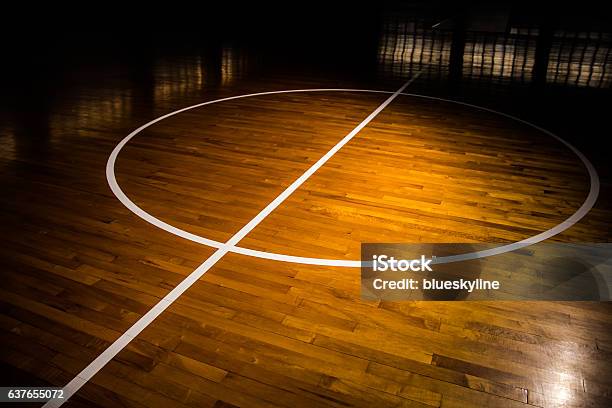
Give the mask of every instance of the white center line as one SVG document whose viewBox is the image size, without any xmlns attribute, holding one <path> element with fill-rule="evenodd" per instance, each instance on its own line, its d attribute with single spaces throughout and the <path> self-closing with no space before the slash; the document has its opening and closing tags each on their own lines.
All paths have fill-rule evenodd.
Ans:
<svg viewBox="0 0 612 408">
<path fill-rule="evenodd" d="M 309 178 L 395 99 L 419 76 L 421 72 L 417 73 L 380 105 L 375 110 L 289 186 L 248 223 L 235 234 L 189 275 L 173 289 L 95 359 L 64 387 L 64 399 L 52 399 L 46 403 L 43 408 L 59 407 L 65 402 L 85 384 L 123 349 L 154 320 L 222 258 L 234 246 L 249 233 Z"/>
</svg>

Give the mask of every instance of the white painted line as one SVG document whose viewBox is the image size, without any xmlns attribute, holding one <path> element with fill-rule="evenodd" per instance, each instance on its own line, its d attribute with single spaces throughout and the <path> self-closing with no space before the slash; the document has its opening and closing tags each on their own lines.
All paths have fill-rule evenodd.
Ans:
<svg viewBox="0 0 612 408">
<path fill-rule="evenodd" d="M 244 226 L 225 243 L 219 248 L 203 263 L 172 290 L 84 369 L 64 388 L 64 399 L 51 400 L 45 404 L 43 408 L 59 407 L 64 403 L 108 363 L 154 320 L 225 255 L 243 238 L 250 232 L 285 200 L 347 143 L 383 110 L 415 80 L 421 73 L 417 73 L 400 88 L 390 96 L 367 117 L 279 195 L 248 223 Z"/>
<path fill-rule="evenodd" d="M 451 16 L 439 21 L 439 22 L 431 26 L 431 29 L 436 29 L 444 23 L 450 20 L 451 20 L 457 16 Z"/>
<path fill-rule="evenodd" d="M 553 133 L 534 124 L 514 116 L 488 108 L 459 101 L 423 95 L 407 93 L 402 93 L 402 95 L 457 104 L 503 116 L 522 123 L 548 135 L 561 143 L 571 150 L 581 161 L 589 173 L 590 183 L 589 192 L 584 202 L 570 217 L 548 230 L 523 240 L 482 251 L 437 258 L 436 263 L 447 263 L 474 259 L 506 253 L 544 241 L 562 232 L 571 227 L 583 218 L 594 206 L 599 194 L 600 182 L 596 169 L 584 155 L 572 145 Z M 205 102 L 187 107 L 170 113 L 153 120 L 133 131 L 118 144 L 109 157 L 106 170 L 108 183 L 116 197 L 131 211 L 142 219 L 163 230 L 188 240 L 215 248 L 222 248 L 225 244 L 186 231 L 170 225 L 148 213 L 139 207 L 128 198 L 118 185 L 114 172 L 115 161 L 120 151 L 133 137 L 146 128 L 164 119 L 182 112 L 199 107 L 229 100 L 276 94 L 307 92 L 357 92 L 391 94 L 391 91 L 337 88 L 315 88 L 264 92 L 234 96 Z M 362 267 L 361 260 L 331 259 L 295 256 L 251 249 L 234 245 L 229 248 L 230 252 L 238 253 L 243 255 L 285 262 L 325 266 L 352 267 Z"/>
</svg>

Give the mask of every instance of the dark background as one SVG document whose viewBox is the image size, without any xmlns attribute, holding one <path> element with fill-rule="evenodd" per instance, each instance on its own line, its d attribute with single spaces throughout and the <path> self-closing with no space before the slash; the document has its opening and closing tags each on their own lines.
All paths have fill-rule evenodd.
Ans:
<svg viewBox="0 0 612 408">
<path fill-rule="evenodd" d="M 538 53 L 552 45 L 545 40 L 559 30 L 568 31 L 567 46 L 598 41 L 609 47 L 611 25 L 605 2 L 511 2 L 445 1 L 315 2 L 255 2 L 243 3 L 223 2 L 192 4 L 179 2 L 158 4 L 153 2 L 137 5 L 115 2 L 69 5 L 39 5 L 34 3 L 6 8 L 2 14 L 1 42 L 4 56 L 0 69 L 1 109 L 12 120 L 36 121 L 36 115 L 44 113 L 59 95 L 82 81 L 103 81 L 119 72 L 142 86 L 142 78 L 150 78 L 152 66 L 161 58 L 201 56 L 207 65 L 221 65 L 221 49 L 232 46 L 253 61 L 243 77 L 274 76 L 291 76 L 330 80 L 359 87 L 395 89 L 418 68 L 402 66 L 399 73 L 384 73 L 378 53 L 385 30 L 403 21 L 412 22 L 423 30 L 449 33 L 454 41 L 470 32 L 492 31 L 498 36 L 510 35 L 510 26 L 529 26 L 538 30 Z M 532 79 L 518 81 L 501 79 L 494 76 L 466 77 L 452 54 L 450 64 L 435 66 L 420 63 L 419 67 L 438 72 L 414 84 L 413 91 L 472 102 L 517 115 L 553 131 L 575 144 L 595 163 L 605 184 L 611 175 L 605 147 L 609 139 L 610 81 L 582 87 L 572 81 L 553 83 L 546 80 L 546 66 L 536 60 Z M 491 23 L 498 16 L 505 16 L 509 24 L 501 31 Z M 600 33 L 598 39 L 571 39 L 582 32 Z M 441 22 L 442 26 L 435 30 L 430 27 Z M 605 66 L 609 76 L 611 60 Z"/>
</svg>

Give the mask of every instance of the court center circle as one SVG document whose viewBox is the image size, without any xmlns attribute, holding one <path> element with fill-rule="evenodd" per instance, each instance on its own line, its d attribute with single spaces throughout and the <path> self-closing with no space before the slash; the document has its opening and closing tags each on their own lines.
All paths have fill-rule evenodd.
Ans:
<svg viewBox="0 0 612 408">
<path fill-rule="evenodd" d="M 358 89 L 330 88 L 315 88 L 262 92 L 226 97 L 189 106 L 161 116 L 141 126 L 133 131 L 118 143 L 110 155 L 106 167 L 106 173 L 107 181 L 113 193 L 121 203 L 137 216 L 149 223 L 170 233 L 191 241 L 214 248 L 225 248 L 234 253 L 266 259 L 295 263 L 325 266 L 360 267 L 363 263 L 359 260 L 349 260 L 303 257 L 256 250 L 228 244 L 202 237 L 171 225 L 153 216 L 139 207 L 122 191 L 115 177 L 115 163 L 119 153 L 132 138 L 150 126 L 167 118 L 189 110 L 208 105 L 226 101 L 251 97 L 278 94 L 306 92 L 352 92 L 393 94 L 393 91 Z M 589 173 L 590 181 L 590 187 L 588 195 L 583 203 L 570 217 L 553 227 L 543 232 L 520 241 L 495 247 L 485 250 L 437 258 L 434 262 L 440 264 L 482 258 L 512 251 L 544 241 L 566 230 L 578 222 L 593 208 L 599 194 L 600 184 L 598 175 L 594 167 L 588 159 L 571 144 L 549 131 L 529 122 L 508 114 L 468 103 L 430 96 L 408 93 L 401 93 L 401 95 L 456 104 L 492 113 L 519 122 L 548 135 L 561 143 L 571 150 L 581 161 Z"/>
</svg>

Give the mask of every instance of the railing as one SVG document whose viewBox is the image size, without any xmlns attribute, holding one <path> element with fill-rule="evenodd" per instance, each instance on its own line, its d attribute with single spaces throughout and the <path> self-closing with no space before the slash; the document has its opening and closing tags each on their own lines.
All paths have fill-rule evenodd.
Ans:
<svg viewBox="0 0 612 408">
<path fill-rule="evenodd" d="M 411 75 L 414 71 L 421 70 L 426 77 L 447 77 L 453 68 L 452 47 L 458 44 L 462 49 L 458 60 L 461 65 L 459 71 L 463 77 L 469 79 L 528 84 L 538 80 L 551 84 L 588 87 L 607 88 L 612 85 L 612 61 L 610 56 L 612 47 L 612 34 L 601 32 L 585 32 L 557 30 L 544 39 L 539 27 L 510 27 L 506 33 L 490 33 L 486 32 L 441 30 L 431 28 L 431 21 L 398 18 L 387 18 L 383 25 L 378 54 L 379 67 L 383 74 L 400 77 Z M 536 58 L 541 58 L 541 63 L 546 64 L 545 75 L 541 78 L 535 78 Z M 538 56 L 538 47 L 545 47 L 545 51 Z M 453 36 L 461 35 L 461 41 L 453 41 Z"/>
</svg>

